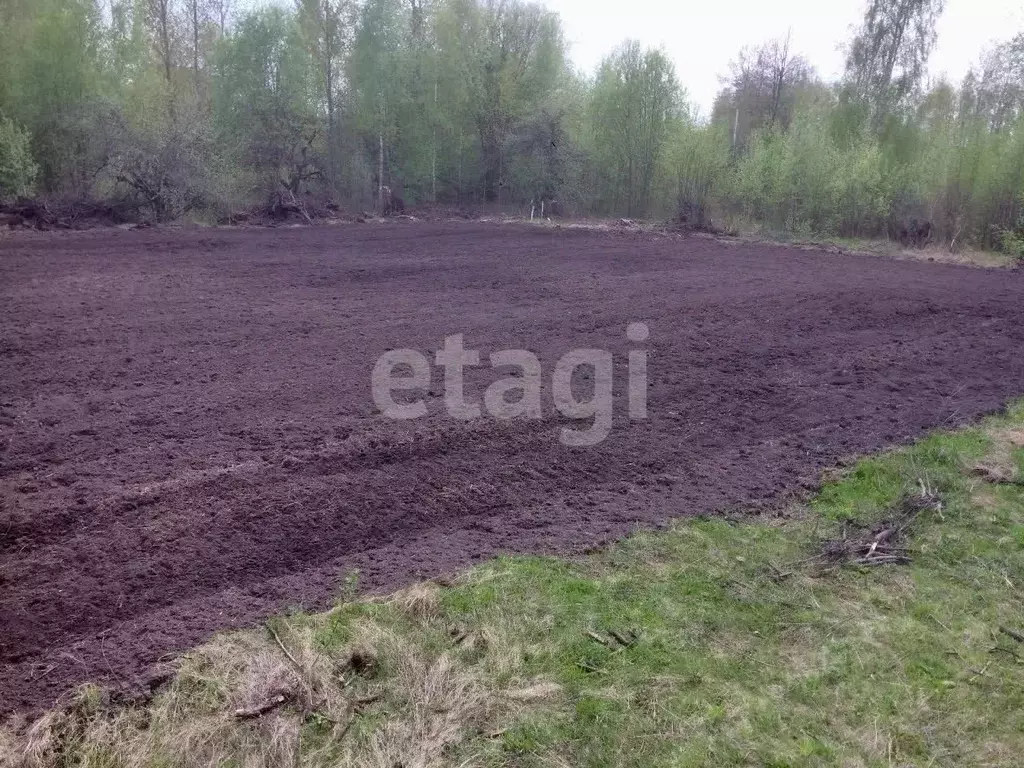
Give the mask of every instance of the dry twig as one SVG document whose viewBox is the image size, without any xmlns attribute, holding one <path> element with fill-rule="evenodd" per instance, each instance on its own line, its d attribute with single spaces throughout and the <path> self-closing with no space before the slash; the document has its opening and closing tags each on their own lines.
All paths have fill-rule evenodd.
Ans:
<svg viewBox="0 0 1024 768">
<path fill-rule="evenodd" d="M 999 626 L 999 631 L 1015 640 L 1020 643 L 1024 643 L 1024 634 L 1019 633 L 1004 626 Z"/>
<path fill-rule="evenodd" d="M 289 651 L 273 628 L 268 625 L 267 628 L 273 639 L 287 657 L 301 674 L 305 675 L 305 669 Z"/>
<path fill-rule="evenodd" d="M 595 632 L 590 630 L 586 630 L 583 634 L 595 642 L 603 646 L 608 647 L 608 641 Z"/>
<path fill-rule="evenodd" d="M 270 699 L 255 706 L 250 708 L 243 708 L 235 710 L 234 717 L 241 720 L 258 718 L 284 704 L 289 698 L 284 694 L 279 694 Z"/>
</svg>

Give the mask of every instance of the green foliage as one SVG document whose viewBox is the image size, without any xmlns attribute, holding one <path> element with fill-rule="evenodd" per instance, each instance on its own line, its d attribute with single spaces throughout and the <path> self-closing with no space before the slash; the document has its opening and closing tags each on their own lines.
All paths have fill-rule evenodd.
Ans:
<svg viewBox="0 0 1024 768">
<path fill-rule="evenodd" d="M 538 4 L 511 0 L 477 6 L 483 42 L 470 43 L 472 54 L 471 65 L 476 70 L 471 77 L 470 104 L 477 130 L 482 168 L 482 198 L 489 202 L 505 202 L 505 149 L 513 139 L 514 131 L 528 121 L 540 122 L 544 117 L 537 115 L 545 101 L 564 75 L 566 53 L 559 18 Z M 541 192 L 537 190 L 531 192 L 530 197 Z"/>
<path fill-rule="evenodd" d="M 85 196 L 92 177 L 102 164 L 98 148 L 104 140 L 98 121 L 103 31 L 98 7 L 93 0 L 40 0 L 16 11 L 10 31 L 5 30 L 5 60 L 1 62 L 7 83 L 0 109 L 30 132 L 32 137 L 33 155 L 40 168 L 39 181 L 46 188 L 77 196 Z"/>
<path fill-rule="evenodd" d="M 862 25 L 850 43 L 846 66 L 846 85 L 853 97 L 870 108 L 876 127 L 884 126 L 887 118 L 904 103 L 921 81 L 927 60 L 936 40 L 935 22 L 943 8 L 944 0 L 868 0 Z"/>
<path fill-rule="evenodd" d="M 6 197 L 28 196 L 32 193 L 38 172 L 38 167 L 33 160 L 30 146 L 31 138 L 29 134 L 8 118 L 0 117 L 0 200 Z"/>
<path fill-rule="evenodd" d="M 241 197 L 272 202 L 283 188 L 297 193 L 302 182 L 320 176 L 324 157 L 324 136 L 314 106 L 318 86 L 310 60 L 305 54 L 299 25 L 295 16 L 272 7 L 243 18 L 231 37 L 221 41 L 215 55 L 217 76 L 214 81 L 212 116 L 219 144 L 237 170 L 233 180 Z"/>
<path fill-rule="evenodd" d="M 716 98 L 713 108 L 712 121 L 729 127 L 736 147 L 744 148 L 753 132 L 770 128 L 788 129 L 797 108 L 802 103 L 815 97 L 815 93 L 823 88 L 809 62 L 791 51 L 789 37 L 771 40 L 759 46 L 742 48 L 730 66 L 730 76 Z"/>
<path fill-rule="evenodd" d="M 553 211 L 677 219 L 700 228 L 721 214 L 736 214 L 774 230 L 853 237 L 897 236 L 911 218 L 930 221 L 937 240 L 1017 250 L 1024 184 L 1024 34 L 992 48 L 958 88 L 942 81 L 923 91 L 922 74 L 941 4 L 938 0 L 871 1 L 851 46 L 843 82 L 825 84 L 784 38 L 741 50 L 706 122 L 687 109 L 683 87 L 665 53 L 628 41 L 609 54 L 592 78 L 571 69 L 559 16 L 528 0 L 303 0 L 224 15 L 225 0 L 1 0 L 0 5 L 0 110 L 18 128 L 5 127 L 8 187 L 31 192 L 32 160 L 37 194 L 137 201 L 154 218 L 172 218 L 190 210 L 257 204 L 281 209 L 303 198 L 364 208 L 380 202 L 384 185 L 410 202 L 486 203 L 527 212 L 545 201 Z"/>
<path fill-rule="evenodd" d="M 802 233 L 834 234 L 852 236 L 884 233 L 884 223 L 892 202 L 886 190 L 881 152 L 877 144 L 867 137 L 841 145 L 832 134 L 828 114 L 818 109 L 797 114 L 789 132 L 782 134 L 772 131 L 754 135 L 749 152 L 739 160 L 734 202 L 749 215 L 777 229 Z"/>
<path fill-rule="evenodd" d="M 712 225 L 710 211 L 713 193 L 720 192 L 731 180 L 729 141 L 728 133 L 720 126 L 703 127 L 684 121 L 672 135 L 668 152 L 670 168 L 674 170 L 677 181 L 677 218 L 679 223 L 699 229 Z"/>
<path fill-rule="evenodd" d="M 1000 243 L 1003 251 L 1008 254 L 1019 260 L 1024 260 L 1024 237 L 1016 231 L 1008 230 L 1001 231 Z"/>
<path fill-rule="evenodd" d="M 653 50 L 643 51 L 638 41 L 629 41 L 603 62 L 598 72 L 592 99 L 594 150 L 601 193 L 599 205 L 611 212 L 621 211 L 629 215 L 646 215 L 652 207 L 652 197 L 664 167 L 665 151 L 670 133 L 681 122 L 682 94 L 673 66 L 663 51 Z"/>
<path fill-rule="evenodd" d="M 1024 212 L 1023 210 L 1016 222 L 1016 226 L 1011 229 L 1002 230 L 999 234 L 999 244 L 1002 251 L 1019 260 L 1024 261 Z"/>
</svg>

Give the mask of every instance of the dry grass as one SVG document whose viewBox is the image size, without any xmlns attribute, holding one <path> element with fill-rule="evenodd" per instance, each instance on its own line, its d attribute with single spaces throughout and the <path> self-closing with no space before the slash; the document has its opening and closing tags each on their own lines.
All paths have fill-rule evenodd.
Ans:
<svg viewBox="0 0 1024 768">
<path fill-rule="evenodd" d="M 993 269 L 1011 269 L 1018 266 L 1018 261 L 1011 256 L 998 252 L 981 250 L 968 247 L 951 250 L 946 246 L 941 244 L 929 245 L 923 248 L 908 248 L 892 241 L 874 240 L 838 240 L 834 243 L 844 250 L 897 259 L 962 265 Z"/>
<path fill-rule="evenodd" d="M 983 460 L 975 463 L 971 468 L 972 472 L 987 483 L 1002 484 L 1024 483 L 1017 455 L 1024 446 L 1024 428 L 1013 426 L 1001 425 L 987 427 L 984 432 L 991 442 L 991 448 Z M 978 490 L 984 490 L 983 486 Z"/>
<path fill-rule="evenodd" d="M 989 268 L 1012 268 L 1017 266 L 1017 260 L 1013 257 L 1002 253 L 971 248 L 964 248 L 951 251 L 948 247 L 940 246 L 929 246 L 922 249 L 899 249 L 899 257 L 946 263 L 961 264 Z"/>
<path fill-rule="evenodd" d="M 0 731 L 0 765 L 12 768 L 47 768 L 64 765 L 67 754 L 76 756 L 73 764 L 91 766 L 219 766 L 228 763 L 246 766 L 406 766 L 410 768 L 436 765 L 448 745 L 487 728 L 491 715 L 509 710 L 492 684 L 484 684 L 483 666 L 467 665 L 456 647 L 442 650 L 410 639 L 409 632 L 432 631 L 427 622 L 438 613 L 437 585 L 417 585 L 394 595 L 387 603 L 387 622 L 364 616 L 344 623 L 348 641 L 335 647 L 330 643 L 331 625 L 338 613 L 275 620 L 266 630 L 225 634 L 187 655 L 170 685 L 146 705 L 126 708 L 113 705 L 102 691 L 85 687 L 71 701 L 29 724 L 11 722 Z M 510 700 L 528 701 L 551 692 L 541 683 L 533 688 L 511 691 Z M 402 632 L 394 625 L 411 622 Z"/>
<path fill-rule="evenodd" d="M 683 233 L 662 222 L 638 219 L 608 218 L 545 219 L 538 217 L 531 222 L 528 216 L 505 214 L 499 216 L 483 217 L 481 221 L 524 224 L 561 229 L 578 229 L 608 232 L 639 232 L 669 237 L 692 236 L 711 239 L 728 244 L 753 244 L 792 247 L 825 252 L 836 255 L 854 253 L 896 259 L 962 265 L 993 269 L 1019 269 L 1020 261 L 1014 257 L 1003 253 L 961 246 L 951 250 L 947 244 L 934 243 L 921 248 L 905 247 L 893 240 L 831 237 L 813 237 L 809 239 L 798 239 L 782 234 L 772 232 L 749 222 L 725 218 L 721 234 L 706 232 Z"/>
<path fill-rule="evenodd" d="M 412 585 L 399 591 L 389 598 L 389 602 L 404 615 L 414 620 L 424 620 L 437 617 L 440 613 L 441 594 L 439 586 L 431 581 Z"/>
<path fill-rule="evenodd" d="M 1020 262 L 1012 256 L 1002 253 L 977 249 L 967 246 L 959 246 L 951 250 L 946 243 L 934 243 L 921 248 L 905 247 L 897 242 L 886 239 L 874 239 L 831 237 L 814 237 L 807 239 L 799 239 L 767 230 L 749 221 L 739 219 L 728 222 L 726 229 L 733 228 L 739 232 L 739 237 L 729 238 L 726 242 L 740 242 L 774 244 L 823 251 L 833 254 L 856 253 L 895 259 L 966 265 L 984 268 L 1019 268 Z"/>
</svg>

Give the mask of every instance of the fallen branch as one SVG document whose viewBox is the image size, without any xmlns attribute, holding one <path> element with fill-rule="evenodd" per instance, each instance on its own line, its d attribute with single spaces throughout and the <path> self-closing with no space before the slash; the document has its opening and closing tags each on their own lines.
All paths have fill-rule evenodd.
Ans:
<svg viewBox="0 0 1024 768">
<path fill-rule="evenodd" d="M 1004 653 L 1012 657 L 1019 662 L 1024 662 L 1024 660 L 1020 656 L 1010 649 L 996 646 L 990 649 L 989 649 L 988 653 Z"/>
<path fill-rule="evenodd" d="M 305 669 L 289 651 L 273 628 L 268 625 L 267 628 L 273 639 L 282 651 L 301 674 L 305 675 Z"/>
<path fill-rule="evenodd" d="M 583 634 L 595 642 L 605 647 L 608 647 L 608 641 L 602 637 L 598 634 L 590 630 L 586 630 Z"/>
<path fill-rule="evenodd" d="M 972 474 L 980 477 L 987 482 L 997 485 L 1024 486 L 1024 478 L 1018 478 L 1004 472 L 999 468 L 987 466 L 983 464 L 977 464 L 971 470 Z"/>
<path fill-rule="evenodd" d="M 287 189 L 291 198 L 293 204 L 296 208 L 304 217 L 310 225 L 313 225 L 313 221 L 305 209 L 297 200 L 294 193 L 291 189 Z"/>
<path fill-rule="evenodd" d="M 1005 634 L 1013 639 L 1018 642 L 1024 644 L 1024 634 L 1015 631 L 1003 626 L 999 626 L 999 631 Z"/>
<path fill-rule="evenodd" d="M 839 538 L 823 541 L 820 545 L 821 551 L 817 555 L 789 565 L 790 568 L 816 562 L 824 566 L 818 570 L 821 575 L 832 572 L 845 565 L 874 566 L 911 563 L 912 550 L 904 544 L 909 531 L 921 514 L 927 510 L 941 513 L 942 503 L 923 482 L 919 481 L 920 495 L 903 497 L 894 507 L 892 517 L 869 532 L 861 528 L 860 532 L 850 533 L 845 524 Z M 777 566 L 771 565 L 776 573 L 781 573 Z"/>
<path fill-rule="evenodd" d="M 830 555 L 827 553 L 822 553 L 817 555 L 789 563 L 786 567 L 795 568 L 803 565 L 807 565 L 822 560 L 827 559 Z"/>
<path fill-rule="evenodd" d="M 903 556 L 867 556 L 859 558 L 854 561 L 857 565 L 872 566 L 891 564 L 906 564 L 910 562 L 910 558 Z"/>
<path fill-rule="evenodd" d="M 336 729 L 333 738 L 338 741 L 344 738 L 356 720 L 356 716 L 362 712 L 365 707 L 377 701 L 382 698 L 382 694 L 379 693 L 355 699 L 348 700 L 345 710 L 344 721 L 339 721 L 319 712 L 313 713 L 318 717 L 334 725 Z"/>
<path fill-rule="evenodd" d="M 375 693 L 354 700 L 353 704 L 356 711 L 360 711 L 367 706 L 378 701 L 383 697 L 383 693 Z"/>
<path fill-rule="evenodd" d="M 241 720 L 258 718 L 282 705 L 289 699 L 285 694 L 280 694 L 252 708 L 243 708 L 235 710 L 234 717 Z"/>
<path fill-rule="evenodd" d="M 636 643 L 638 638 L 634 632 L 630 632 L 630 637 L 628 640 L 621 634 L 615 630 L 609 630 L 608 633 L 611 636 L 623 646 L 627 648 Z"/>
<path fill-rule="evenodd" d="M 768 564 L 771 569 L 775 572 L 775 575 L 771 577 L 774 580 L 778 581 L 786 578 L 793 575 L 795 571 L 784 571 L 774 564 L 770 562 Z"/>
</svg>

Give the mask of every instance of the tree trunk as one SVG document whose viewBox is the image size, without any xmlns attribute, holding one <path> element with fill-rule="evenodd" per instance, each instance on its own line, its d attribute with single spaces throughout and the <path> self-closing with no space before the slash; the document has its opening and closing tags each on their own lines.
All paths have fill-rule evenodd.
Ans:
<svg viewBox="0 0 1024 768">
<path fill-rule="evenodd" d="M 436 114 L 437 110 L 438 90 L 438 84 L 435 80 L 434 89 L 434 115 L 432 131 L 431 166 L 431 198 L 432 202 L 436 202 L 437 198 L 436 187 L 436 172 L 437 150 L 437 119 Z"/>
<path fill-rule="evenodd" d="M 199 27 L 199 11 L 198 4 L 199 0 L 191 0 L 192 21 L 193 43 L 193 68 L 194 74 L 195 94 L 198 102 L 200 92 L 199 43 L 200 32 Z"/>
<path fill-rule="evenodd" d="M 156 16 L 155 21 L 158 28 L 157 32 L 160 42 L 160 51 L 166 84 L 167 82 L 168 114 L 172 124 L 175 118 L 174 98 L 172 84 L 172 55 L 170 37 L 169 0 L 156 0 L 155 6 L 156 10 Z"/>
<path fill-rule="evenodd" d="M 384 140 L 383 136 L 385 120 L 385 102 L 382 94 L 381 97 L 381 120 L 378 133 L 379 146 L 378 149 L 378 179 L 377 202 L 378 209 L 383 210 L 384 164 Z"/>
<path fill-rule="evenodd" d="M 328 168 L 331 177 L 330 182 L 333 186 L 337 177 L 335 139 L 335 109 L 333 93 L 333 69 L 328 59 L 326 67 L 326 94 L 328 130 L 326 139 L 327 143 Z"/>
<path fill-rule="evenodd" d="M 332 18 L 332 10 L 330 2 L 324 2 L 324 58 L 326 99 L 328 118 L 327 147 L 328 167 L 330 175 L 330 182 L 333 187 L 337 177 L 335 137 L 335 115 L 334 92 L 333 50 L 335 42 L 337 19 Z"/>
<path fill-rule="evenodd" d="M 166 80 L 169 85 L 172 79 L 171 70 L 172 63 L 171 58 L 169 29 L 168 6 L 169 0 L 159 0 L 159 18 L 162 53 Z"/>
</svg>

